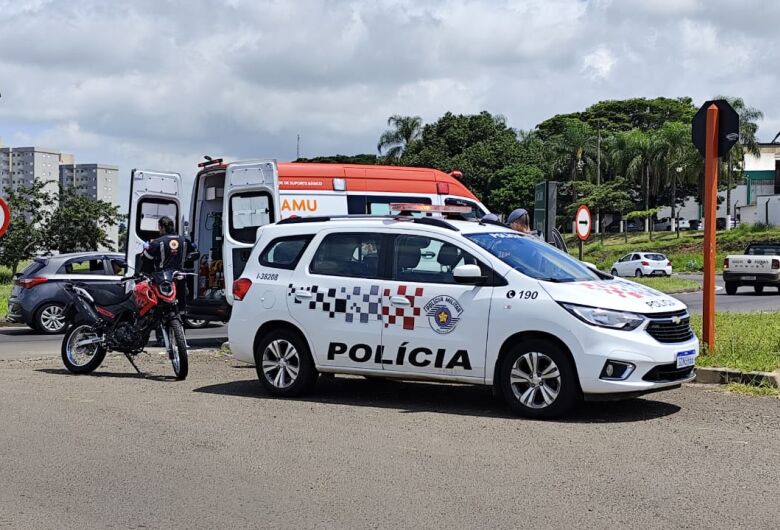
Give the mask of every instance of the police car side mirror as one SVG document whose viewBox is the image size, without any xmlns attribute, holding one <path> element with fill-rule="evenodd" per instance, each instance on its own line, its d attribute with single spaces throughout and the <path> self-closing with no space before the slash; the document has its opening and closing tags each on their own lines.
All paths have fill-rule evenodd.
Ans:
<svg viewBox="0 0 780 530">
<path fill-rule="evenodd" d="M 590 268 L 598 272 L 599 270 L 597 266 L 595 264 L 588 262 L 583 261 L 582 263 L 583 263 Z"/>
<path fill-rule="evenodd" d="M 456 283 L 465 284 L 473 284 L 477 285 L 486 282 L 486 277 L 482 275 L 482 271 L 478 265 L 470 264 L 457 266 L 453 271 L 453 276 Z"/>
</svg>

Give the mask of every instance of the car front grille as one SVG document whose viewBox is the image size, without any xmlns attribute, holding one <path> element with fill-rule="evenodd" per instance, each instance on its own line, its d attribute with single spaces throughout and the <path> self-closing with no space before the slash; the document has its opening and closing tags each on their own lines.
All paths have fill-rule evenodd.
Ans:
<svg viewBox="0 0 780 530">
<path fill-rule="evenodd" d="M 672 382 L 684 380 L 688 378 L 692 374 L 694 370 L 693 366 L 686 367 L 678 369 L 675 362 L 670 364 L 660 365 L 653 368 L 643 377 L 643 380 L 650 382 Z"/>
<path fill-rule="evenodd" d="M 676 343 L 685 342 L 693 338 L 694 334 L 690 326 L 690 318 L 688 312 L 684 310 L 670 313 L 652 314 L 646 316 L 650 321 L 646 328 L 647 333 L 661 343 Z"/>
</svg>

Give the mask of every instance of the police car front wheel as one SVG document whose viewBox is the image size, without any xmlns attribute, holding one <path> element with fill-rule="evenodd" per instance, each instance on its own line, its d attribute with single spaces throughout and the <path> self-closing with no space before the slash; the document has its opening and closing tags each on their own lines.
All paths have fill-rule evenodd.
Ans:
<svg viewBox="0 0 780 530">
<path fill-rule="evenodd" d="M 299 395 L 310 389 L 316 381 L 317 372 L 314 366 L 306 343 L 296 334 L 286 330 L 269 333 L 259 342 L 255 355 L 256 368 L 259 380 L 269 393 L 279 396 L 287 397 Z"/>
<path fill-rule="evenodd" d="M 550 418 L 562 415 L 571 409 L 576 402 L 579 391 L 576 380 L 576 374 L 570 359 L 560 347 L 551 341 L 543 340 L 532 340 L 515 347 L 503 358 L 500 375 L 500 385 L 503 396 L 513 411 L 521 415 L 533 418 Z"/>
</svg>

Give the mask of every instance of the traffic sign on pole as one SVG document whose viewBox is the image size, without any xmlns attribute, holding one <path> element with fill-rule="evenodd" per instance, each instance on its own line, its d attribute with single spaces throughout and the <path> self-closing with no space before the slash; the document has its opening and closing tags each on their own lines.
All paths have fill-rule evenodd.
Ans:
<svg viewBox="0 0 780 530">
<path fill-rule="evenodd" d="M 575 231 L 579 239 L 579 260 L 582 261 L 583 257 L 583 242 L 588 239 L 590 235 L 592 226 L 592 217 L 589 208 L 585 205 L 580 205 L 575 215 Z"/>
<path fill-rule="evenodd" d="M 590 236 L 592 225 L 592 217 L 589 208 L 585 205 L 580 205 L 575 216 L 575 230 L 577 235 L 580 240 L 587 240 Z"/>
<path fill-rule="evenodd" d="M 0 198 L 0 238 L 5 233 L 10 223 L 11 217 L 9 208 L 6 201 Z"/>
<path fill-rule="evenodd" d="M 715 103 L 711 103 L 706 110 L 705 160 L 704 209 L 705 222 L 704 231 L 704 242 L 703 315 L 702 336 L 703 342 L 708 346 L 708 352 L 715 352 L 715 283 L 716 231 L 717 191 L 718 186 L 719 158 L 720 107 Z"/>
<path fill-rule="evenodd" d="M 716 129 L 717 139 L 717 148 L 716 157 L 725 158 L 730 150 L 739 140 L 739 117 L 737 113 L 727 101 L 723 100 L 712 100 L 704 103 L 697 112 L 692 121 L 692 141 L 694 145 L 700 152 L 703 156 L 707 156 L 706 150 L 707 132 L 707 110 L 714 104 L 718 110 L 718 125 Z"/>
</svg>

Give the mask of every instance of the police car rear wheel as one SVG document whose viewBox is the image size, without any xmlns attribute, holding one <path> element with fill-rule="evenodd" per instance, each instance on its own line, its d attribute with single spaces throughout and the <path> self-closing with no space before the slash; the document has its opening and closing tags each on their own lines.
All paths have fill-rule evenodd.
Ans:
<svg viewBox="0 0 780 530">
<path fill-rule="evenodd" d="M 311 389 L 316 380 L 317 373 L 305 342 L 292 332 L 284 331 L 272 332 L 261 340 L 255 353 L 256 370 L 260 381 L 269 393 L 279 396 L 288 397 L 299 395 Z"/>
<path fill-rule="evenodd" d="M 575 371 L 569 358 L 555 343 L 544 340 L 534 340 L 523 343 L 505 356 L 502 363 L 500 384 L 503 396 L 514 412 L 527 417 L 536 418 L 550 418 L 562 415 L 572 408 L 576 401 L 578 394 Z"/>
</svg>

